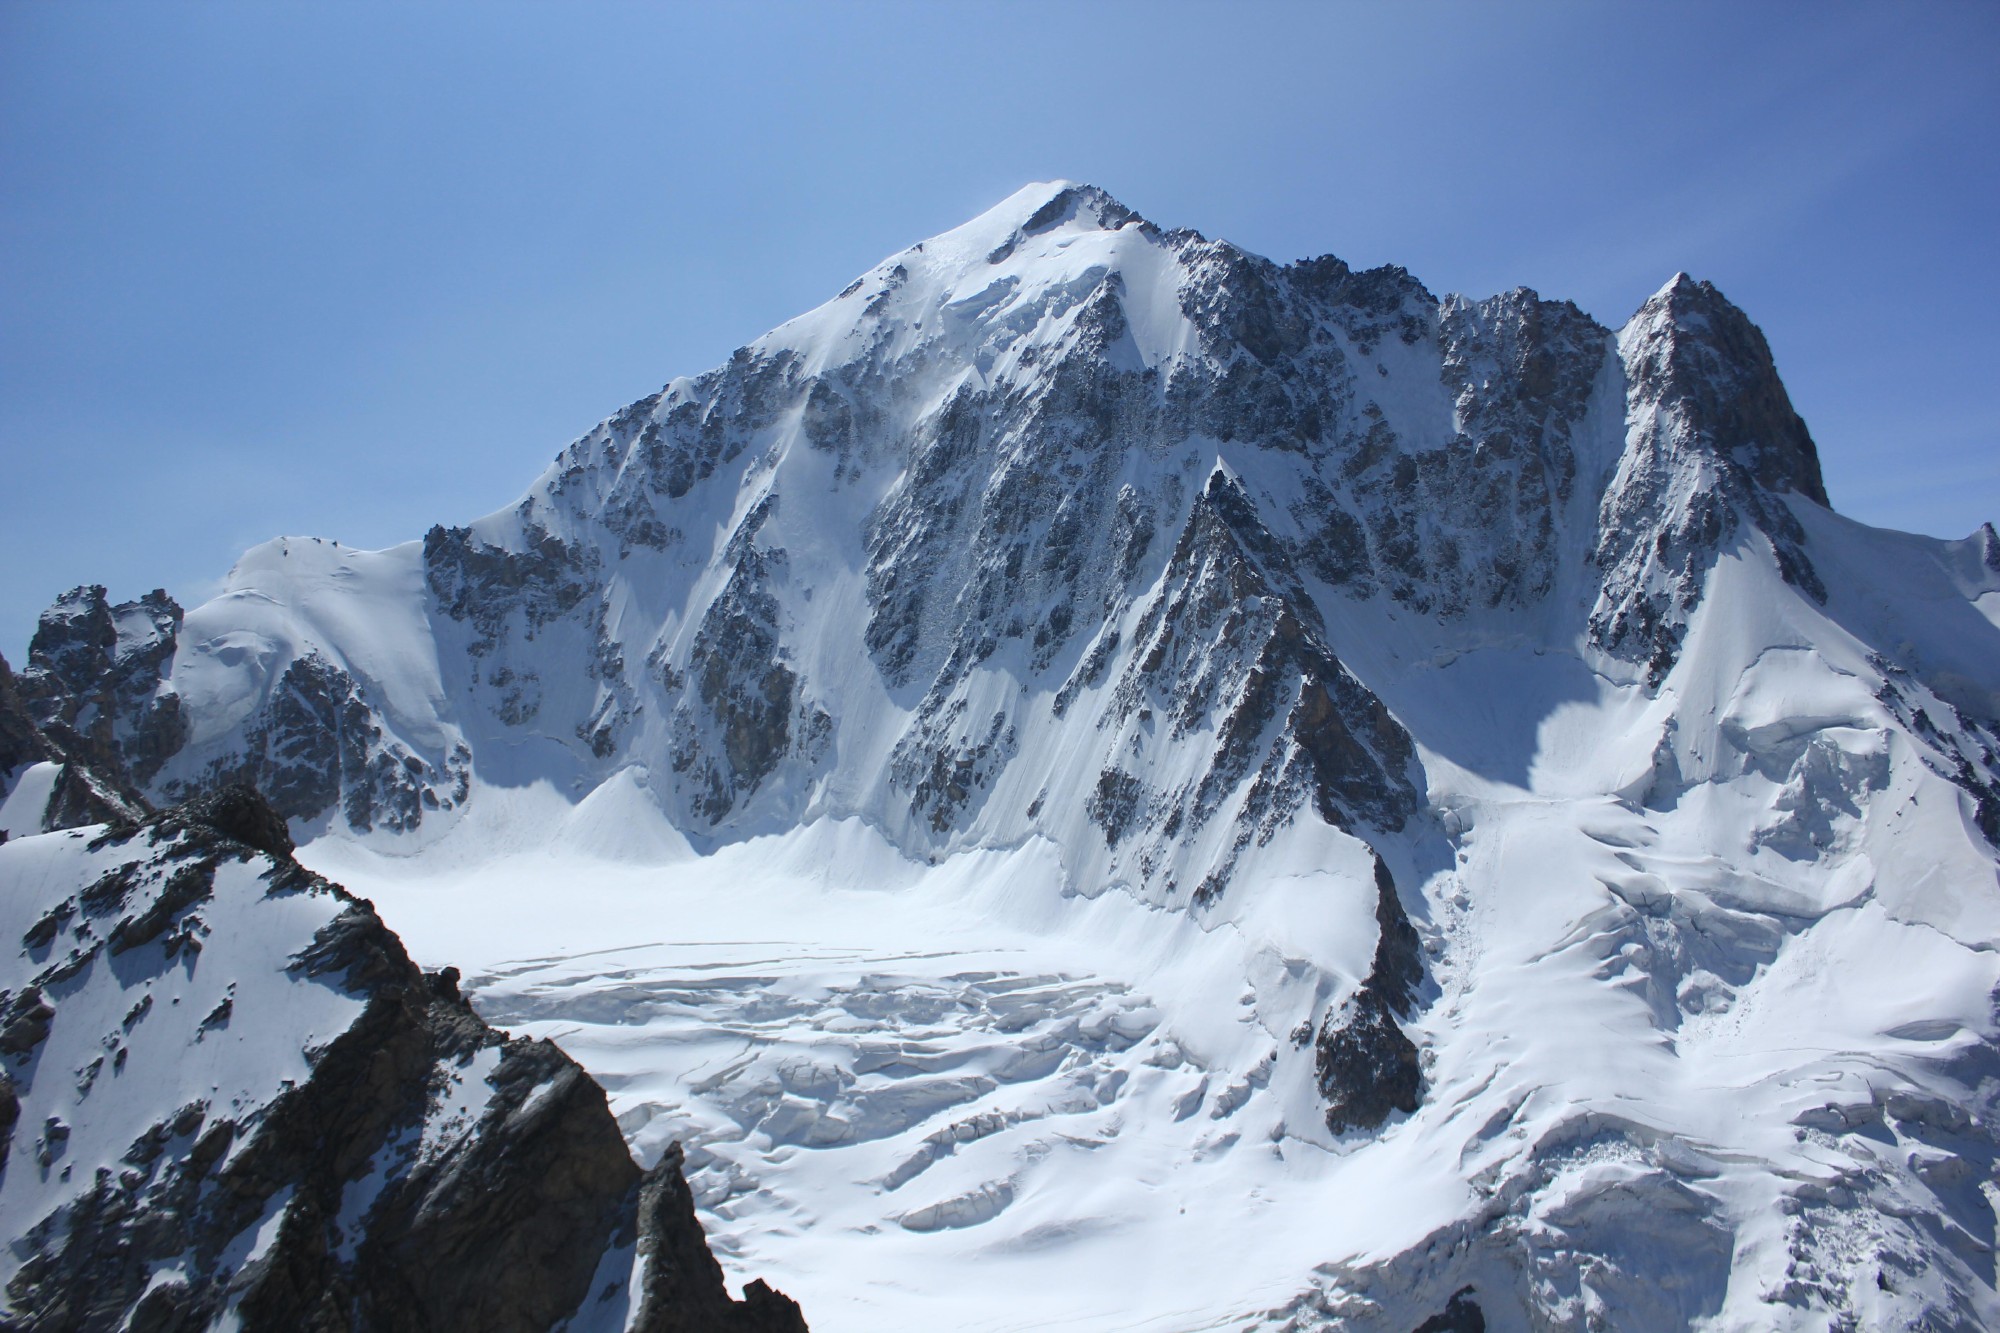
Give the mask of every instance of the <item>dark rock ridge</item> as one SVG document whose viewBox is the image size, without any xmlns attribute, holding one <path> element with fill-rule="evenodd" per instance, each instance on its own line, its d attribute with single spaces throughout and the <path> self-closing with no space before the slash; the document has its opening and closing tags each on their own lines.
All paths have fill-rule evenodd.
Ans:
<svg viewBox="0 0 2000 1333">
<path fill-rule="evenodd" d="M 1327 1103 L 1326 1122 L 1335 1134 L 1378 1127 L 1393 1112 L 1413 1113 L 1420 1105 L 1423 1083 L 1418 1051 L 1396 1020 L 1410 1015 L 1424 974 L 1418 936 L 1403 909 L 1390 873 L 1378 856 L 1375 863 L 1379 936 L 1369 975 L 1349 998 L 1323 1021 L 1315 1042 L 1315 1070 L 1318 1086 Z"/>
<path fill-rule="evenodd" d="M 1324 626 L 1282 546 L 1263 525 L 1239 482 L 1219 470 L 1210 476 L 1181 533 L 1155 593 L 1141 613 L 1099 729 L 1130 724 L 1142 713 L 1161 722 L 1149 738 L 1126 750 L 1135 771 L 1107 770 L 1100 776 L 1092 814 L 1114 847 L 1131 835 L 1150 835 L 1155 845 L 1139 858 L 1164 864 L 1170 840 L 1201 827 L 1233 800 L 1236 831 L 1231 854 L 1194 889 L 1197 902 L 1213 902 L 1227 885 L 1237 852 L 1270 838 L 1304 806 L 1335 827 L 1398 831 L 1420 806 L 1411 739 L 1378 699 L 1344 667 L 1327 644 Z M 1214 751 L 1195 781 L 1158 791 L 1140 774 L 1168 769 L 1167 752 L 1212 731 Z M 1087 656 L 1064 692 L 1086 685 L 1099 667 Z"/>
<path fill-rule="evenodd" d="M 483 1023 L 457 992 L 455 972 L 421 973 L 368 904 L 296 864 L 283 818 L 251 789 L 235 786 L 53 852 L 18 844 L 0 854 L 60 855 L 75 871 L 74 891 L 59 901 L 7 904 L 11 919 L 26 919 L 24 962 L 0 1000 L 5 1164 L 0 1199 L 17 1237 L 5 1289 L 8 1326 L 35 1330 L 194 1329 L 230 1314 L 247 1330 L 547 1330 L 579 1315 L 636 1310 L 638 1330 L 803 1330 L 797 1306 L 758 1282 L 733 1301 L 697 1223 L 675 1151 L 648 1172 L 632 1162 L 599 1087 L 550 1042 L 510 1038 Z M 80 1042 L 98 1052 L 80 1077 L 68 1070 Z M 90 1014 L 126 1013 L 99 1042 Z M 41 898 L 64 892 L 41 876 Z"/>
<path fill-rule="evenodd" d="M 0 657 L 0 798 L 5 798 L 29 766 L 46 762 L 57 767 L 46 802 L 36 814 L 35 832 L 99 823 L 128 824 L 141 820 L 150 808 L 132 782 L 118 751 L 59 722 L 40 727 L 9 665 Z"/>
<path fill-rule="evenodd" d="M 104 751 L 118 754 L 134 781 L 144 787 L 185 743 L 188 728 L 179 697 L 165 677 L 174 657 L 183 610 L 161 589 L 132 602 L 111 606 L 104 586 L 90 586 L 67 593 L 41 617 L 20 682 L 21 694 L 41 729 L 76 737 Z"/>
<path fill-rule="evenodd" d="M 1828 505 L 1814 443 L 1789 401 L 1761 332 L 1713 286 L 1682 274 L 1638 311 L 1620 341 L 1627 377 L 1628 445 L 1601 507 L 1595 558 L 1604 580 L 1589 622 L 1592 643 L 1644 665 L 1656 685 L 1675 662 L 1682 637 L 1715 558 L 1746 526 L 1767 541 L 1784 579 L 1822 604 L 1828 596 L 1806 549 L 1806 535 L 1783 497 L 1793 493 L 1821 506 Z"/>
</svg>

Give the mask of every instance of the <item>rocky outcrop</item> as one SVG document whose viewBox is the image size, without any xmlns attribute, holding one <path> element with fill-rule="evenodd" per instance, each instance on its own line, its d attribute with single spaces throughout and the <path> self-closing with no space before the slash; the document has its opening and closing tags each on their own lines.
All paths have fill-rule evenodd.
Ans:
<svg viewBox="0 0 2000 1333">
<path fill-rule="evenodd" d="M 149 808 L 140 789 L 184 743 L 187 729 L 178 697 L 165 680 L 182 616 L 181 608 L 159 590 L 128 604 L 110 605 L 103 586 L 73 589 L 43 615 L 31 643 L 29 665 L 18 677 L 0 660 L 0 795 L 4 795 L 30 763 L 46 762 L 55 766 L 39 825 L 44 831 L 96 823 L 137 821 Z"/>
<path fill-rule="evenodd" d="M 640 1185 L 637 1205 L 639 1218 L 637 1249 L 643 1274 L 638 1284 L 638 1308 L 631 1328 L 649 1333 L 794 1333 L 805 1328 L 798 1305 L 757 1278 L 746 1285 L 742 1301 L 729 1299 L 719 1266 L 702 1238 L 691 1192 L 684 1177 L 682 1147 L 674 1143 Z"/>
<path fill-rule="evenodd" d="M 1379 700 L 1334 656 L 1315 605 L 1238 481 L 1220 469 L 1211 475 L 1176 544 L 1161 581 L 1140 615 L 1100 728 L 1121 727 L 1158 717 L 1131 749 L 1135 773 L 1101 775 L 1094 810 L 1111 843 L 1141 832 L 1163 847 L 1226 812 L 1236 828 L 1232 852 L 1193 889 L 1197 902 L 1212 903 L 1228 884 L 1236 852 L 1269 839 L 1303 808 L 1338 828 L 1399 830 L 1422 802 L 1411 776 L 1415 754 L 1409 737 Z M 1191 743 L 1212 748 L 1197 776 L 1165 790 L 1134 774 L 1175 771 L 1168 754 Z"/>
<path fill-rule="evenodd" d="M 185 743 L 189 731 L 179 696 L 166 681 L 183 618 L 182 608 L 159 589 L 132 602 L 111 605 L 102 585 L 72 589 L 41 616 L 20 681 L 21 692 L 39 727 L 59 737 L 69 735 L 118 758 L 133 781 L 144 787 Z"/>
<path fill-rule="evenodd" d="M 550 1042 L 510 1038 L 483 1023 L 458 993 L 455 972 L 421 973 L 368 905 L 295 863 L 284 819 L 252 790 L 232 787 L 87 842 L 32 840 L 0 849 L 0 875 L 29 890 L 0 908 L 22 936 L 27 970 L 10 968 L 0 1043 L 8 1090 L 14 1132 L 0 1180 L 0 1210 L 21 1228 L 4 1280 L 10 1325 L 37 1330 L 200 1328 L 226 1316 L 247 1330 L 547 1330 L 596 1307 L 638 1308 L 637 1330 L 802 1330 L 796 1305 L 757 1283 L 742 1302 L 731 1299 L 701 1236 L 674 1153 L 645 1173 L 630 1158 L 600 1088 Z"/>
<path fill-rule="evenodd" d="M 477 657 L 493 653 L 510 630 L 531 635 L 538 628 L 566 614 L 594 590 L 595 552 L 577 549 L 534 521 L 530 502 L 522 550 L 492 545 L 465 528 L 433 527 L 422 542 L 426 580 L 439 609 L 451 619 L 467 623 L 475 632 L 467 650 Z"/>
<path fill-rule="evenodd" d="M 779 603 L 770 588 L 783 578 L 788 561 L 785 551 L 759 544 L 758 534 L 776 506 L 768 496 L 740 524 L 725 555 L 731 572 L 721 591 L 705 612 L 694 637 L 685 673 L 673 673 L 684 689 L 673 717 L 675 771 L 690 813 L 700 825 L 718 826 L 753 796 L 787 756 L 797 754 L 808 768 L 821 756 L 832 720 L 803 696 L 798 675 L 786 661 L 779 634 Z"/>
<path fill-rule="evenodd" d="M 33 765 L 47 763 L 55 770 L 39 809 L 20 812 L 20 822 L 31 822 L 28 831 L 47 831 L 100 823 L 136 823 L 150 809 L 124 769 L 120 753 L 60 723 L 40 728 L 9 665 L 0 657 L 0 801 L 5 799 Z"/>
<path fill-rule="evenodd" d="M 1602 587 L 1590 617 L 1590 641 L 1612 654 L 1644 664 L 1650 682 L 1657 684 L 1674 663 L 1691 613 L 1702 597 L 1708 572 L 1720 552 L 1746 527 L 1766 541 L 1784 579 L 1821 603 L 1827 594 L 1806 549 L 1806 535 L 1783 497 L 1790 493 L 1824 506 L 1827 502 L 1815 445 L 1784 391 L 1763 334 L 1712 285 L 1681 274 L 1642 307 L 1618 338 L 1627 380 L 1628 444 L 1601 504 L 1594 560 L 1602 572 Z"/>
<path fill-rule="evenodd" d="M 1325 1017 L 1315 1040 L 1315 1073 L 1318 1086 L 1327 1103 L 1326 1124 L 1336 1134 L 1376 1128 L 1393 1112 L 1413 1113 L 1420 1104 L 1423 1083 L 1418 1051 L 1396 1020 L 1410 1015 L 1424 974 L 1418 937 L 1401 905 L 1392 878 L 1378 856 L 1375 863 L 1379 936 L 1369 975 L 1344 1003 Z"/>
<path fill-rule="evenodd" d="M 175 799 L 222 784 L 243 783 L 267 794 L 271 805 L 287 819 L 310 820 L 332 808 L 355 831 L 407 832 L 419 827 L 426 812 L 451 809 L 468 795 L 470 754 L 460 749 L 435 762 L 426 760 L 388 730 L 352 675 L 317 651 L 310 650 L 292 660 L 272 684 L 264 704 L 241 731 L 240 742 L 190 777 L 174 777 L 160 785 L 165 798 Z"/>
<path fill-rule="evenodd" d="M 1941 698 L 1904 669 L 1878 654 L 1871 663 L 1882 676 L 1876 696 L 1922 748 L 1929 766 L 1956 784 L 1965 794 L 1971 809 L 1971 821 L 1989 843 L 2000 849 L 2000 720 L 1979 717 Z"/>
</svg>

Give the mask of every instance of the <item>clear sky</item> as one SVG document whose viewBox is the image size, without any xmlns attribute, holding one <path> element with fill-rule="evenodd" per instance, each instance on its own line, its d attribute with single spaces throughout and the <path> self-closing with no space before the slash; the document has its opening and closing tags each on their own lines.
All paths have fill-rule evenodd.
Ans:
<svg viewBox="0 0 2000 1333">
<path fill-rule="evenodd" d="M 69 585 L 102 581 L 121 599 L 161 585 L 192 606 L 247 546 L 282 532 L 384 546 L 509 504 L 564 444 L 603 416 L 831 296 L 881 256 L 968 218 L 1035 178 L 1090 180 L 1160 224 L 1190 226 L 1279 260 L 1332 252 L 1358 266 L 1400 262 L 1439 294 L 1532 286 L 1616 325 L 1678 269 L 1713 280 L 1762 326 L 1821 451 L 1834 506 L 1865 521 L 1955 537 L 2000 514 L 2000 4 L 1605 3 L 833 3 L 760 5 L 0 3 L 0 653 L 19 663 L 38 610 Z"/>
</svg>

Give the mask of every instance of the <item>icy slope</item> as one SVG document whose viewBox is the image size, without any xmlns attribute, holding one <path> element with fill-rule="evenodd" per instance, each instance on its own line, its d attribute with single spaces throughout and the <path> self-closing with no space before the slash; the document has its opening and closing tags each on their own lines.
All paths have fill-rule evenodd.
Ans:
<svg viewBox="0 0 2000 1333">
<path fill-rule="evenodd" d="M 2000 795 L 2000 536 L 1948 543 L 1865 529 L 1829 512 L 1814 449 L 1755 326 L 1711 286 L 1677 275 L 1617 332 L 1529 291 L 1439 301 L 1399 268 L 1357 273 L 1331 257 L 1280 266 L 1188 231 L 1163 231 L 1092 188 L 1054 183 L 886 260 L 831 301 L 583 435 L 511 509 L 382 553 L 286 538 L 246 554 L 218 600 L 191 611 L 82 590 L 51 611 L 20 680 L 36 717 L 123 748 L 156 797 L 247 775 L 292 819 L 310 862 L 376 896 L 423 957 L 471 965 L 475 1001 L 562 1041 L 599 1075 L 641 1153 L 685 1137 L 708 1218 L 834 1327 L 1418 1326 L 1467 1289 L 1493 1326 L 1793 1327 L 1994 1321 L 1990 975 Z"/>
<path fill-rule="evenodd" d="M 0 999 L 0 1214 L 9 1224 L 0 1270 L 7 1326 L 40 1329 L 187 1328 L 545 1329 L 567 1319 L 575 1327 L 646 1330 L 803 1328 L 795 1306 L 757 1286 L 746 1305 L 730 1301 L 703 1243 L 674 1154 L 641 1177 L 589 1077 L 548 1042 L 507 1039 L 477 1018 L 455 990 L 456 973 L 420 974 L 368 905 L 296 865 L 281 821 L 252 792 L 233 787 L 138 826 L 88 828 L 13 839 L 0 848 L 0 930 L 22 945 Z"/>
</svg>

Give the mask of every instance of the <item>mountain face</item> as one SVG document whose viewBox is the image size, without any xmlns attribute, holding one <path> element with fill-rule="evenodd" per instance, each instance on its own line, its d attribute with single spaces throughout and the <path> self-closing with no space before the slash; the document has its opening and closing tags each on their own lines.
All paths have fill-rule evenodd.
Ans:
<svg viewBox="0 0 2000 1333">
<path fill-rule="evenodd" d="M 598 424 L 506 510 L 379 553 L 291 537 L 251 550 L 205 607 L 79 589 L 43 617 L 18 694 L 42 729 L 117 753 L 146 797 L 164 803 L 233 780 L 255 784 L 312 854 L 456 865 L 484 817 L 530 789 L 656 822 L 702 863 L 746 866 L 745 903 L 827 829 L 858 829 L 938 884 L 1026 856 L 1066 903 L 1039 928 L 1059 942 L 1131 908 L 1113 964 L 1148 995 L 1099 1035 L 1026 1017 L 950 1037 L 912 1015 L 907 1039 L 950 1068 L 1031 1034 L 1055 1064 L 927 1084 L 853 1034 L 887 1019 L 832 981 L 839 1023 L 760 971 L 673 1013 L 752 1044 L 676 1100 L 618 1102 L 622 1124 L 679 1116 L 705 1207 L 782 1198 L 803 1256 L 862 1167 L 807 1195 L 813 1154 L 900 1152 L 843 1235 L 975 1229 L 1011 1254 L 1096 1231 L 1046 1161 L 1086 1138 L 1119 1163 L 1137 1124 L 1182 1137 L 1190 1173 L 1267 1142 L 1289 1168 L 1257 1196 L 1312 1201 L 1310 1239 L 1260 1262 L 1293 1265 L 1209 1313 L 1261 1327 L 1824 1327 L 1993 1324 L 1993 1008 L 2000 927 L 2000 535 L 1946 543 L 1867 529 L 1831 513 L 1814 447 L 1757 328 L 1711 285 L 1678 275 L 1617 331 L 1531 291 L 1439 300 L 1402 269 L 1271 262 L 1187 230 L 1163 230 L 1090 186 L 1031 186 L 980 218 L 887 259 L 826 304 Z M 472 998 L 588 1033 L 614 992 L 641 1026 L 671 1021 L 627 976 L 520 993 L 497 957 Z M 1001 1014 L 999 973 L 966 971 L 869 985 Z M 948 1158 L 966 1187 L 911 1211 L 898 1192 Z M 1342 1209 L 1402 1171 L 1414 1204 Z M 1241 1004 L 1241 1030 L 1200 1037 Z"/>
<path fill-rule="evenodd" d="M 739 352 L 727 366 L 631 405 L 570 447 L 514 510 L 385 553 L 282 540 L 248 555 L 229 591 L 190 625 L 162 592 L 114 608 L 102 589 L 78 589 L 44 616 L 23 682 L 40 718 L 116 746 L 148 791 L 171 795 L 223 777 L 252 777 L 290 818 L 403 834 L 450 818 L 495 750 L 542 749 L 527 764 L 585 784 L 643 765 L 678 827 L 715 842 L 829 815 L 879 819 L 910 849 L 943 850 L 1058 829 L 1030 804 L 1088 805 L 1109 847 L 1149 831 L 1147 893 L 1173 903 L 1228 880 L 1232 848 L 1289 820 L 1306 798 L 1327 822 L 1397 831 L 1423 801 L 1409 736 L 1334 653 L 1319 600 L 1484 627 L 1503 611 L 1560 639 L 1583 591 L 1589 651 L 1658 680 L 1671 668 L 1709 567 L 1738 538 L 1771 550 L 1786 580 L 1825 599 L 1786 495 L 1825 502 L 1813 443 L 1789 405 L 1760 333 L 1710 286 L 1677 277 L 1616 338 L 1573 307 L 1518 290 L 1485 302 L 1438 301 L 1400 269 L 1355 273 L 1331 258 L 1281 267 L 1187 231 L 1162 232 L 1093 189 L 1065 186 L 1029 210 L 1033 192 L 870 273 L 832 303 Z M 1094 732 L 1097 742 L 1056 768 L 1020 759 L 1026 732 Z M 1067 837 L 1079 877 L 1127 861 Z M 288 590 L 278 606 L 250 608 L 265 583 Z"/>
<path fill-rule="evenodd" d="M 148 791 L 171 795 L 223 777 L 252 777 L 289 818 L 404 834 L 449 819 L 495 750 L 542 749 L 526 763 L 587 786 L 643 765 L 678 827 L 712 842 L 848 813 L 880 820 L 910 849 L 941 850 L 1054 829 L 1032 798 L 1137 814 L 1179 849 L 1219 818 L 1229 836 L 1193 855 L 1203 874 L 1140 876 L 1163 902 L 1228 879 L 1227 847 L 1289 819 L 1307 793 L 1322 819 L 1396 831 L 1423 800 L 1408 738 L 1329 645 L 1319 599 L 1484 628 L 1498 610 L 1561 640 L 1583 591 L 1592 656 L 1641 666 L 1654 686 L 1671 666 L 1711 564 L 1740 537 L 1772 551 L 1786 580 L 1825 599 L 1786 495 L 1825 502 L 1816 455 L 1756 329 L 1711 287 L 1679 276 L 1616 337 L 1573 307 L 1518 290 L 1484 302 L 1437 300 L 1400 269 L 1355 273 L 1332 258 L 1281 267 L 1187 231 L 1163 232 L 1093 189 L 1067 187 L 1018 199 L 869 273 L 835 301 L 739 352 L 726 367 L 634 403 L 570 447 L 514 510 L 380 554 L 286 539 L 250 553 L 227 593 L 189 625 L 163 593 L 113 607 L 102 589 L 78 589 L 44 616 L 23 682 L 43 724 L 77 727 L 118 748 Z M 1023 732 L 1053 729 L 1101 738 L 1020 800 Z M 1104 868 L 1081 836 L 1060 838 L 1084 875 Z M 278 606 L 250 608 L 265 583 L 288 590 Z M 1121 800 L 1133 768 L 1151 784 Z"/>
</svg>

